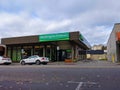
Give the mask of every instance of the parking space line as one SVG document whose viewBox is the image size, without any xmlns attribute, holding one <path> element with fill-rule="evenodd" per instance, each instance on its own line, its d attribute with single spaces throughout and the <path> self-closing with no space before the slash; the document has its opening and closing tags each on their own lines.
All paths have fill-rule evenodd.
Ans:
<svg viewBox="0 0 120 90">
<path fill-rule="evenodd" d="M 83 84 L 83 82 L 79 82 L 79 83 L 76 89 L 74 90 L 80 90 Z"/>
<path fill-rule="evenodd" d="M 82 85 L 85 84 L 94 84 L 94 85 L 98 83 L 92 82 L 80 82 L 68 81 L 68 83 L 74 83 L 78 84 L 76 89 L 74 90 L 81 90 Z"/>
</svg>

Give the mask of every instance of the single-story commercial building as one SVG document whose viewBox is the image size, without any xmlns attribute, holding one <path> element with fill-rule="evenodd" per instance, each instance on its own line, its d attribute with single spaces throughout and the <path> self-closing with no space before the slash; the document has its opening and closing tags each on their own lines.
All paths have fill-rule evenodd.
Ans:
<svg viewBox="0 0 120 90">
<path fill-rule="evenodd" d="M 107 54 L 108 60 L 112 61 L 113 62 L 120 62 L 120 23 L 116 23 L 114 26 L 114 27 L 110 35 L 107 45 Z"/>
<path fill-rule="evenodd" d="M 36 55 L 48 57 L 51 61 L 64 61 L 66 59 L 70 59 L 72 60 L 77 59 L 83 57 L 83 56 L 78 54 L 78 51 L 81 50 L 88 50 L 90 47 L 90 45 L 80 32 L 76 31 L 77 32 L 67 32 L 61 33 L 45 34 L 41 35 L 27 36 L 19 37 L 3 38 L 1 40 L 1 44 L 2 44 L 6 45 L 7 51 L 6 49 L 7 56 L 9 56 L 13 61 L 17 61 L 21 60 L 24 54 L 27 54 L 27 56 Z"/>
</svg>

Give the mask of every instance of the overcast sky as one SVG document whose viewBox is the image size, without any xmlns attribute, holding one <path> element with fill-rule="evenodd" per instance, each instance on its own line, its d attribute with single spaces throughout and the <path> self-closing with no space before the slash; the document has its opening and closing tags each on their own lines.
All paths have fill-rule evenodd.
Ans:
<svg viewBox="0 0 120 90">
<path fill-rule="evenodd" d="M 106 44 L 109 36 L 112 30 L 115 23 L 120 23 L 120 0 L 0 0 L 0 38 L 13 37 L 23 36 L 30 35 L 35 35 L 53 33 L 69 32 L 76 31 L 80 31 L 82 34 L 88 41 L 91 45 L 98 44 Z"/>
</svg>

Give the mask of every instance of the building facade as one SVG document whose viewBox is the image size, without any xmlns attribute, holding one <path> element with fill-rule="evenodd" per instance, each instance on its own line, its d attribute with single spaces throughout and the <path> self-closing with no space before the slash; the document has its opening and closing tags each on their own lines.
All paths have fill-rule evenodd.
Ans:
<svg viewBox="0 0 120 90">
<path fill-rule="evenodd" d="M 108 60 L 112 61 L 113 62 L 120 62 L 120 23 L 116 23 L 114 26 L 112 31 L 108 40 L 107 47 L 107 56 Z"/>
<path fill-rule="evenodd" d="M 90 44 L 87 41 L 82 35 L 80 32 L 67 32 L 63 33 L 47 34 L 31 36 L 18 37 L 6 38 L 2 38 L 1 43 L 5 45 L 6 45 L 7 49 L 7 56 L 9 56 L 13 61 L 17 62 L 21 60 L 24 54 L 28 55 L 26 56 L 36 55 L 48 57 L 51 61 L 64 61 L 65 59 L 69 59 L 73 60 L 81 57 L 83 56 L 78 55 L 78 51 L 79 49 L 84 50 L 88 50 L 90 48 Z"/>
<path fill-rule="evenodd" d="M 100 44 L 101 45 L 94 45 L 92 48 L 92 50 L 104 50 L 104 45 Z"/>
<path fill-rule="evenodd" d="M 91 50 L 88 50 L 87 55 L 87 57 L 88 55 L 90 59 L 95 60 L 107 60 L 107 55 L 106 50 L 107 50 L 106 46 L 105 46 L 101 44 L 99 45 L 94 45 Z"/>
</svg>

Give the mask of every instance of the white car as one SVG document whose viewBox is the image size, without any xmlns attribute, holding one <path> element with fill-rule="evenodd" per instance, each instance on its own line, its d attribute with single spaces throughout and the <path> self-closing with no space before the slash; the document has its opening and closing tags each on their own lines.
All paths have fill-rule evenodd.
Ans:
<svg viewBox="0 0 120 90">
<path fill-rule="evenodd" d="M 11 59 L 7 57 L 1 56 L 0 57 L 0 64 L 7 64 L 7 65 L 12 63 Z"/>
<path fill-rule="evenodd" d="M 38 55 L 35 55 L 31 56 L 25 59 L 22 59 L 20 62 L 21 65 L 30 64 L 38 64 L 36 65 L 42 64 L 46 65 L 49 61 L 50 60 L 46 57 L 39 57 Z"/>
</svg>

